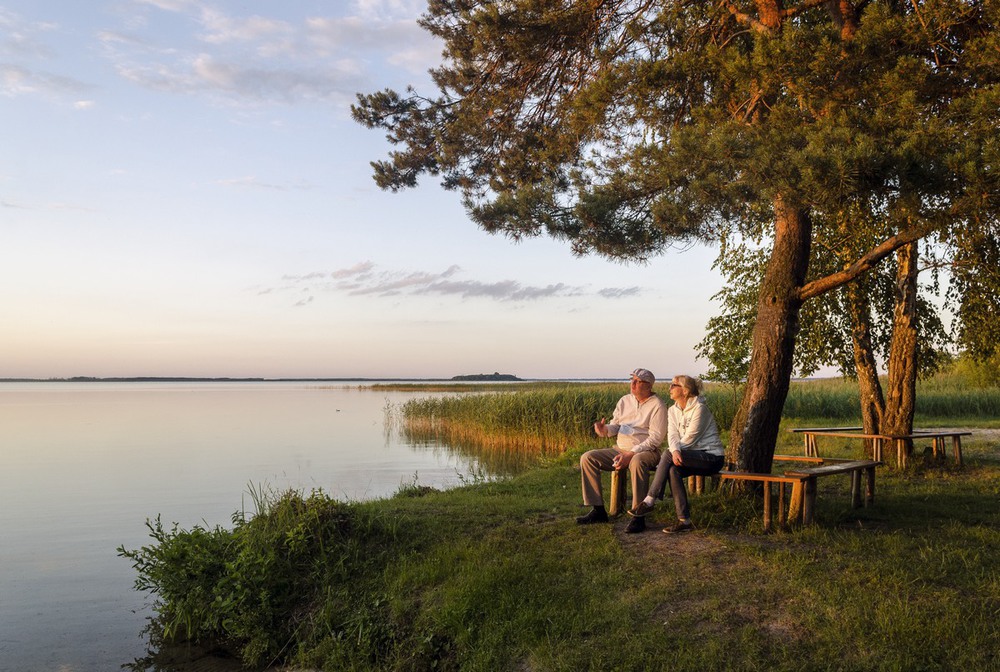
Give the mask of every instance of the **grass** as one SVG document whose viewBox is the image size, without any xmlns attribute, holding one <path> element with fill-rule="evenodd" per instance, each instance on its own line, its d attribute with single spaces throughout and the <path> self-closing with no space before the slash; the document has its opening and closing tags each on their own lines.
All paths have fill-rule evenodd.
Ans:
<svg viewBox="0 0 1000 672">
<path fill-rule="evenodd" d="M 759 501 L 715 492 L 691 498 L 697 532 L 675 538 L 658 531 L 671 521 L 666 506 L 659 506 L 645 535 L 624 535 L 625 521 L 578 528 L 571 519 L 581 511 L 578 459 L 586 444 L 548 453 L 537 465 L 492 480 L 473 476 L 464 487 L 442 492 L 409 483 L 392 499 L 342 504 L 317 493 L 259 495 L 258 516 L 235 516 L 232 530 L 155 530 L 154 544 L 136 551 L 120 550 L 135 563 L 142 584 L 160 596 L 162 620 L 179 634 L 224 641 L 248 663 L 263 664 L 280 659 L 315 670 L 899 670 L 995 670 L 1000 653 L 1000 467 L 996 442 L 984 434 L 965 442 L 966 468 L 920 461 L 907 472 L 879 471 L 875 506 L 850 509 L 847 477 L 821 479 L 815 527 L 763 535 Z M 557 387 L 517 393 L 542 395 L 520 405 L 492 394 L 469 397 L 499 433 L 508 425 L 523 435 L 556 432 L 564 418 L 526 412 L 553 398 L 569 410 L 588 393 Z M 843 385 L 825 381 L 827 399 L 803 385 L 798 415 L 785 418 L 788 426 L 831 424 L 825 412 L 842 407 Z M 622 388 L 601 389 L 575 420 L 589 429 L 595 413 L 607 414 Z M 961 393 L 945 385 L 940 389 L 950 411 L 966 408 Z M 851 453 L 858 445 L 830 441 L 825 451 Z M 801 437 L 782 431 L 789 452 L 801 450 Z M 971 420 L 957 414 L 948 425 Z"/>
</svg>

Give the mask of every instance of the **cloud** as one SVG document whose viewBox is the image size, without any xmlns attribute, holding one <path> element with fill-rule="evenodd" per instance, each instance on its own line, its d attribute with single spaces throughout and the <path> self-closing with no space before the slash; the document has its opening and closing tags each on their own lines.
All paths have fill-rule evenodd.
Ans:
<svg viewBox="0 0 1000 672">
<path fill-rule="evenodd" d="M 368 88 L 372 70 L 385 66 L 390 72 L 402 69 L 422 75 L 440 59 L 441 46 L 415 23 L 421 4 L 412 2 L 360 2 L 353 5 L 353 15 L 335 16 L 272 17 L 257 15 L 237 16 L 206 2 L 174 0 L 135 0 L 134 8 L 145 15 L 127 18 L 121 31 L 102 31 L 100 39 L 119 76 L 144 88 L 184 95 L 206 95 L 231 104 L 251 105 L 320 102 L 344 108 L 355 99 L 355 92 Z M 186 35 L 164 29 L 166 22 L 157 11 L 183 15 L 194 28 Z"/>
<path fill-rule="evenodd" d="M 286 39 L 294 34 L 294 28 L 288 22 L 262 17 L 256 15 L 245 18 L 232 18 L 214 9 L 203 8 L 201 12 L 202 23 L 206 31 L 200 36 L 203 41 L 212 44 L 218 44 L 256 42 L 265 42 L 275 39 Z"/>
<path fill-rule="evenodd" d="M 621 288 L 604 288 L 598 291 L 598 295 L 604 298 L 614 299 L 635 296 L 639 295 L 641 292 L 641 288 L 637 286 L 631 286 L 633 287 Z"/>
<path fill-rule="evenodd" d="M 280 191 L 307 190 L 315 188 L 315 186 L 307 183 L 287 184 L 281 184 L 264 182 L 253 176 L 246 176 L 246 177 L 223 179 L 215 182 L 222 186 L 244 188 L 271 191 Z"/>
<path fill-rule="evenodd" d="M 12 12 L 0 7 L 0 56 L 17 60 L 29 58 L 38 58 L 47 59 L 54 56 L 55 51 L 37 37 L 41 34 L 54 31 L 59 27 L 55 24 L 44 22 L 31 22 Z"/>
<path fill-rule="evenodd" d="M 0 7 L 0 95 L 11 98 L 26 96 L 37 96 L 53 99 L 61 99 L 92 90 L 92 86 L 78 79 L 55 72 L 50 67 L 57 54 L 42 38 L 50 33 L 58 34 L 59 26 L 48 22 L 32 22 Z"/>
<path fill-rule="evenodd" d="M 44 71 L 8 63 L 0 65 L 0 94 L 9 97 L 15 97 L 23 95 L 40 94 L 48 96 L 61 96 L 67 94 L 76 94 L 90 90 L 92 87 L 76 79 Z"/>
<path fill-rule="evenodd" d="M 376 265 L 370 261 L 365 261 L 348 268 L 335 271 L 330 274 L 334 279 L 342 279 L 355 276 L 360 276 L 365 275 L 371 271 Z"/>
<path fill-rule="evenodd" d="M 523 303 L 543 300 L 581 297 L 618 298 L 640 295 L 640 287 L 618 288 L 606 288 L 593 292 L 585 287 L 556 283 L 541 286 L 525 285 L 518 281 L 510 279 L 488 282 L 457 277 L 464 271 L 459 265 L 452 265 L 440 272 L 420 271 L 397 271 L 379 270 L 372 261 L 364 261 L 349 267 L 327 272 L 316 271 L 304 274 L 284 275 L 281 280 L 289 284 L 280 289 L 298 289 L 311 292 L 330 292 L 353 296 L 384 298 L 403 296 L 426 296 L 457 297 L 463 299 L 483 298 L 497 301 Z"/>
</svg>

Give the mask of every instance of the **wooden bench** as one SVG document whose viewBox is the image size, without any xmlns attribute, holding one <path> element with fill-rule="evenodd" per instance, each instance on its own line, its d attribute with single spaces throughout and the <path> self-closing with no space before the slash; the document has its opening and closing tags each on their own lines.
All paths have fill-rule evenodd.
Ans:
<svg viewBox="0 0 1000 672">
<path fill-rule="evenodd" d="M 961 437 L 972 435 L 969 431 L 915 429 L 911 434 L 898 435 L 880 434 L 864 434 L 862 428 L 838 427 L 836 428 L 809 428 L 793 429 L 789 431 L 804 434 L 804 454 L 809 457 L 819 457 L 815 437 L 822 436 L 872 440 L 874 449 L 873 460 L 883 462 L 884 444 L 895 445 L 897 465 L 902 468 L 906 466 L 907 459 L 906 442 L 921 439 L 931 439 L 934 458 L 946 456 L 945 440 L 951 437 L 955 464 L 960 467 L 964 465 L 961 446 Z"/>
<path fill-rule="evenodd" d="M 801 518 L 804 525 L 808 525 L 813 521 L 818 477 L 839 474 L 849 474 L 851 478 L 851 504 L 853 508 L 869 505 L 874 502 L 875 490 L 875 468 L 882 464 L 881 461 L 871 460 L 839 461 L 818 466 L 784 472 L 787 477 L 804 477 L 802 493 L 797 499 L 793 492 L 792 505 L 798 505 L 801 510 Z M 862 473 L 865 477 L 865 494 L 862 501 L 861 490 Z M 789 517 L 794 520 L 795 514 L 790 512 Z"/>
<path fill-rule="evenodd" d="M 762 483 L 764 504 L 763 517 L 764 531 L 771 531 L 774 508 L 772 504 L 773 495 L 777 495 L 777 524 L 782 527 L 793 524 L 810 525 L 814 520 L 817 481 L 819 477 L 839 474 L 851 474 L 851 506 L 857 508 L 873 503 L 875 492 L 875 468 L 883 463 L 873 460 L 856 460 L 784 455 L 774 455 L 773 462 L 805 463 L 811 466 L 794 468 L 781 474 L 742 472 L 723 470 L 710 478 L 713 483 L 728 480 L 735 481 L 742 480 Z M 608 509 L 609 515 L 616 516 L 626 511 L 626 486 L 629 478 L 627 470 L 615 470 L 611 476 L 611 498 Z M 705 488 L 704 476 L 692 476 L 688 478 L 688 493 L 702 493 Z M 861 494 L 862 473 L 865 477 L 865 494 L 863 500 Z"/>
<path fill-rule="evenodd" d="M 787 476 L 761 473 L 739 472 L 724 470 L 718 473 L 722 480 L 737 480 L 763 482 L 763 522 L 765 532 L 770 532 L 772 525 L 772 484 L 778 484 L 778 525 L 784 527 L 791 521 L 797 523 L 802 510 L 802 506 L 796 506 L 794 502 L 801 500 L 803 487 L 803 482 L 808 478 L 804 476 Z M 792 486 L 788 512 L 786 517 L 786 498 L 788 485 Z"/>
<path fill-rule="evenodd" d="M 610 498 L 607 513 L 611 516 L 617 516 L 624 512 L 628 509 L 626 502 L 627 497 L 628 469 L 611 471 Z M 687 477 L 688 489 L 689 493 L 702 494 L 708 489 L 714 489 L 719 480 L 717 475 L 709 477 L 711 486 L 706 486 L 705 476 L 696 475 Z M 650 474 L 655 473 L 655 466 L 649 470 Z"/>
</svg>

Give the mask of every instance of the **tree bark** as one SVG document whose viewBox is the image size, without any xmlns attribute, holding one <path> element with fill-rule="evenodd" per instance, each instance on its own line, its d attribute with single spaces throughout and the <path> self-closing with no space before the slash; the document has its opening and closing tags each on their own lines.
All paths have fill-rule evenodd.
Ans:
<svg viewBox="0 0 1000 672">
<path fill-rule="evenodd" d="M 863 429 L 865 434 L 880 434 L 885 408 L 885 401 L 878 373 L 871 336 L 871 311 L 862 280 L 849 284 L 846 288 L 851 324 L 851 331 L 856 373 L 857 372 Z M 873 441 L 865 439 L 865 447 L 869 457 L 874 455 Z"/>
<path fill-rule="evenodd" d="M 887 400 L 881 433 L 899 435 L 912 433 L 915 407 L 917 368 L 916 356 L 917 322 L 917 243 L 913 242 L 897 250 L 897 266 L 893 325 L 888 364 Z M 907 442 L 907 452 L 912 452 L 912 442 Z"/>
<path fill-rule="evenodd" d="M 736 470 L 756 472 L 770 472 L 780 420 L 792 373 L 794 347 L 799 325 L 799 314 L 802 303 L 799 295 L 808 267 L 811 238 L 811 222 L 806 211 L 789 205 L 780 196 L 774 200 L 775 233 L 772 251 L 761 286 L 758 302 L 758 313 L 752 336 L 752 353 L 748 376 L 743 398 L 731 425 L 730 443 L 726 461 Z"/>
</svg>

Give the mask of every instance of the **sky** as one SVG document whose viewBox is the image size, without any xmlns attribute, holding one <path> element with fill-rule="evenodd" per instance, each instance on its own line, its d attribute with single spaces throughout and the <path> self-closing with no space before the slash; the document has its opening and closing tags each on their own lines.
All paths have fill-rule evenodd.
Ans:
<svg viewBox="0 0 1000 672">
<path fill-rule="evenodd" d="M 356 93 L 408 86 L 431 92 L 427 71 L 439 62 L 442 46 L 416 24 L 424 3 L 410 0 L 268 1 L 178 0 L 0 0 L 0 309 L 0 378 L 93 376 L 314 377 L 438 378 L 497 371 L 527 378 L 625 378 L 634 367 L 650 368 L 658 377 L 702 373 L 709 365 L 695 356 L 723 279 L 710 268 L 716 251 L 705 247 L 667 250 L 643 266 L 573 255 L 567 242 L 541 237 L 520 242 L 486 233 L 468 219 L 457 193 L 445 191 L 430 176 L 408 192 L 383 192 L 373 183 L 370 164 L 391 150 L 382 132 L 364 128 L 349 118 Z"/>
</svg>

